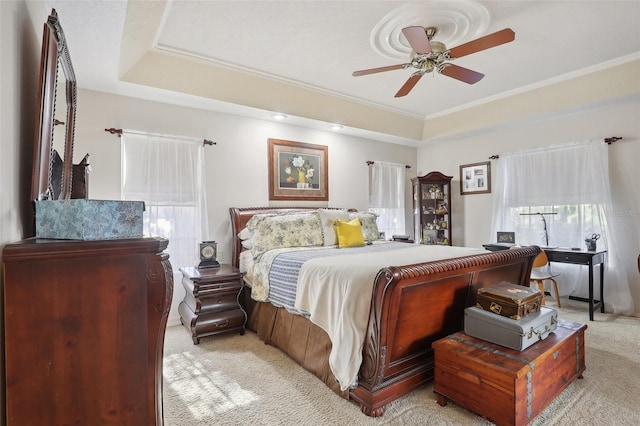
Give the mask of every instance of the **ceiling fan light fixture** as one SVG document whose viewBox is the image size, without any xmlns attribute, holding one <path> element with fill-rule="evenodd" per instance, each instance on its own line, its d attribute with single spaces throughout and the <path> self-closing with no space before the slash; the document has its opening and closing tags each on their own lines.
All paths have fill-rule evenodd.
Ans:
<svg viewBox="0 0 640 426">
<path fill-rule="evenodd" d="M 433 41 L 430 41 L 432 49 L 432 52 L 439 54 L 443 53 L 446 49 L 446 47 L 444 43 L 431 40 Z"/>
<path fill-rule="evenodd" d="M 402 33 L 412 49 L 409 63 L 400 64 L 357 71 L 353 72 L 352 76 L 359 76 L 399 69 L 414 68 L 414 72 L 396 94 L 395 97 L 402 97 L 409 93 L 424 74 L 431 73 L 435 70 L 439 73 L 468 84 L 475 84 L 483 78 L 484 74 L 447 62 L 449 61 L 510 42 L 515 39 L 515 33 L 512 29 L 508 28 L 483 36 L 449 49 L 447 49 L 444 43 L 431 40 L 438 31 L 436 27 L 409 26 L 402 29 Z"/>
<path fill-rule="evenodd" d="M 433 38 L 438 31 L 437 27 L 424 27 L 425 33 L 429 41 Z"/>
</svg>

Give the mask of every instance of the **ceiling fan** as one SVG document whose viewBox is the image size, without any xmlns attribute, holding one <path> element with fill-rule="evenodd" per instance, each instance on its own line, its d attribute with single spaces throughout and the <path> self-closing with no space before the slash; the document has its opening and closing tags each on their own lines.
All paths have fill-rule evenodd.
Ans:
<svg viewBox="0 0 640 426">
<path fill-rule="evenodd" d="M 516 35 L 511 29 L 507 28 L 447 50 L 445 44 L 432 40 L 438 29 L 434 27 L 411 26 L 403 28 L 402 32 L 413 50 L 408 63 L 394 65 L 357 71 L 353 72 L 353 76 L 359 76 L 399 69 L 405 69 L 411 67 L 417 69 L 394 96 L 401 97 L 407 95 L 421 78 L 425 74 L 436 70 L 437 72 L 469 84 L 474 84 L 483 78 L 484 74 L 447 62 L 467 55 L 513 41 Z"/>
</svg>

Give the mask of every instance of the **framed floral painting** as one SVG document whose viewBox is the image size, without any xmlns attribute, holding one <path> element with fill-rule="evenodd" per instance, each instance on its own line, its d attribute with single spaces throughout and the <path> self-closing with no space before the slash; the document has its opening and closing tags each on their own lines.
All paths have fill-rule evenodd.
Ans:
<svg viewBox="0 0 640 426">
<path fill-rule="evenodd" d="M 328 146 L 318 145 L 270 138 L 268 142 L 269 148 L 269 200 L 289 200 L 328 201 Z"/>
</svg>

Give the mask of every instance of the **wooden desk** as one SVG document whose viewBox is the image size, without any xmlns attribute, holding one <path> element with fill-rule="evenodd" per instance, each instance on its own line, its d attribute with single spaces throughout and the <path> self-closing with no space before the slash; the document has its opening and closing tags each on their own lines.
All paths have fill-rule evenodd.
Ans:
<svg viewBox="0 0 640 426">
<path fill-rule="evenodd" d="M 594 318 L 593 312 L 599 308 L 601 313 L 604 313 L 604 277 L 605 261 L 607 250 L 586 251 L 586 250 L 544 249 L 550 262 L 565 263 L 581 265 L 587 265 L 589 269 L 589 288 L 588 286 L 589 295 L 588 299 L 573 296 L 569 296 L 570 299 L 577 300 L 589 303 L 589 317 L 592 322 Z M 594 300 L 594 291 L 593 287 L 594 283 L 593 270 L 595 265 L 600 265 L 600 296 L 599 300 Z"/>
<path fill-rule="evenodd" d="M 569 298 L 573 300 L 577 300 L 589 303 L 589 317 L 592 322 L 594 318 L 593 312 L 599 308 L 601 313 L 604 313 L 604 272 L 605 266 L 606 250 L 599 250 L 593 251 L 581 250 L 557 249 L 544 249 L 550 262 L 564 263 L 582 265 L 587 265 L 589 268 L 589 284 L 588 282 L 589 297 L 585 298 L 570 296 Z M 593 271 L 595 265 L 600 265 L 600 296 L 599 300 L 594 300 L 594 293 L 593 286 L 594 282 Z M 491 251 L 505 250 L 510 247 L 498 244 L 483 244 L 484 248 Z"/>
</svg>

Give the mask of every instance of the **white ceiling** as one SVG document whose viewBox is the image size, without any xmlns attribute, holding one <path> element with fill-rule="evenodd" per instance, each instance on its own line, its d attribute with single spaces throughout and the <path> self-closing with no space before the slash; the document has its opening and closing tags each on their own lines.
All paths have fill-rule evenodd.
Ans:
<svg viewBox="0 0 640 426">
<path fill-rule="evenodd" d="M 194 64 L 204 64 L 259 78 L 264 87 L 285 83 L 307 91 L 310 100 L 320 94 L 416 119 L 426 120 L 565 79 L 640 58 L 640 1 L 387 1 L 252 1 L 182 0 L 145 2 L 119 0 L 97 1 L 43 0 L 40 8 L 30 7 L 31 13 L 47 15 L 52 8 L 56 9 L 66 36 L 80 87 L 259 117 L 265 111 L 250 102 L 236 102 L 237 97 L 194 93 L 186 95 L 176 90 L 158 89 L 157 76 L 149 72 L 132 84 L 120 80 L 127 55 L 154 52 Z M 441 31 L 434 39 L 445 43 L 449 48 L 504 28 L 511 28 L 517 36 L 513 42 L 457 59 L 456 64 L 485 74 L 484 79 L 473 86 L 439 74 L 426 75 L 406 97 L 393 97 L 412 72 L 409 68 L 353 78 L 352 71 L 408 62 L 410 49 L 399 30 L 410 25 L 435 26 Z M 283 102 L 278 109 L 294 117 L 299 106 Z M 226 89 L 245 94 L 252 88 L 239 86 Z M 137 12 L 135 31 L 131 32 L 133 11 Z M 190 75 L 173 75 L 174 79 L 190 80 Z M 327 118 L 301 114 L 312 121 Z M 349 116 L 334 119 L 349 124 Z"/>
</svg>

